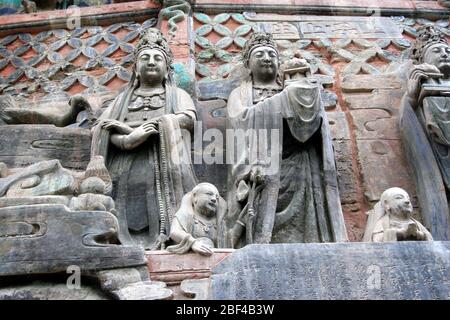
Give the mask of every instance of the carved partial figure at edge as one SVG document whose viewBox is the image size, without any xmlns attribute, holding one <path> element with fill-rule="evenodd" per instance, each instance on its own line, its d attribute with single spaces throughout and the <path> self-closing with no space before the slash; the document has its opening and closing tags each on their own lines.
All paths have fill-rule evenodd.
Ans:
<svg viewBox="0 0 450 320">
<path fill-rule="evenodd" d="M 418 199 L 424 223 L 430 230 L 435 240 L 450 240 L 450 226 L 448 201 L 450 193 L 450 91 L 450 47 L 444 34 L 438 29 L 432 26 L 424 26 L 419 31 L 411 56 L 415 64 L 409 75 L 407 91 L 402 99 L 400 125 L 403 142 L 407 155 L 415 174 Z"/>
</svg>

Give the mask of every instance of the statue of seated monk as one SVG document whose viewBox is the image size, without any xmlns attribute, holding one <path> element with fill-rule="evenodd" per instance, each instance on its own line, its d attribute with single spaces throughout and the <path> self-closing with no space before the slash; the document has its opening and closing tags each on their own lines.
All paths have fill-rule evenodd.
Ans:
<svg viewBox="0 0 450 320">
<path fill-rule="evenodd" d="M 381 242 L 404 241 L 432 241 L 433 239 L 429 231 L 418 221 L 412 218 L 411 215 L 413 210 L 409 196 L 406 191 L 400 188 L 394 187 L 384 191 L 379 202 L 375 205 L 374 209 L 368 212 L 369 218 L 367 223 L 363 241 L 368 242 Z"/>
<path fill-rule="evenodd" d="M 168 251 L 173 253 L 182 254 L 191 250 L 197 253 L 208 256 L 213 254 L 212 248 L 225 248 L 227 242 L 238 238 L 242 233 L 245 227 L 241 217 L 237 221 L 233 228 L 227 230 L 225 223 L 226 203 L 220 196 L 216 187 L 209 183 L 200 183 L 190 192 L 183 197 L 181 205 L 172 222 L 170 233 L 170 238 L 178 244 L 167 247 Z"/>
</svg>

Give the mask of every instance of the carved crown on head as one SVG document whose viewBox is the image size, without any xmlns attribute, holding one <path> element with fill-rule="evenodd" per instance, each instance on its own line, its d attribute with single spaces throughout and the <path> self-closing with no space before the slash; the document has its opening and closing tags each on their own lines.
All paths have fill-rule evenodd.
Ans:
<svg viewBox="0 0 450 320">
<path fill-rule="evenodd" d="M 446 37 L 442 31 L 439 28 L 432 25 L 428 25 L 421 27 L 418 31 L 417 38 L 415 43 L 412 47 L 410 57 L 416 62 L 421 63 L 425 52 L 428 47 L 434 44 L 440 44 L 438 43 L 448 44 Z"/>
<path fill-rule="evenodd" d="M 134 55 L 135 53 L 135 60 L 141 51 L 148 49 L 156 49 L 162 52 L 166 59 L 167 65 L 170 69 L 172 67 L 173 59 L 173 54 L 167 41 L 164 36 L 159 29 L 155 28 L 149 28 L 141 35 L 137 45 L 136 44 Z"/>
<path fill-rule="evenodd" d="M 245 65 L 248 65 L 248 62 L 250 58 L 251 52 L 255 49 L 259 47 L 266 46 L 271 47 L 277 51 L 278 52 L 276 43 L 273 39 L 273 38 L 272 34 L 264 32 L 256 32 L 258 33 L 253 33 L 250 37 L 246 42 L 242 51 L 242 60 L 244 61 Z"/>
</svg>

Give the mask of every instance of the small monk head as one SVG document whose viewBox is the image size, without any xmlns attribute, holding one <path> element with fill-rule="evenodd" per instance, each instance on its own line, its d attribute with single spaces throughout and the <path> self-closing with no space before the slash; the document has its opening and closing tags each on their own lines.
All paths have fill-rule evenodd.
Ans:
<svg viewBox="0 0 450 320">
<path fill-rule="evenodd" d="M 386 213 L 396 216 L 410 217 L 412 213 L 413 209 L 408 193 L 404 190 L 397 187 L 386 189 L 383 193 L 380 200 Z"/>
<path fill-rule="evenodd" d="M 200 183 L 192 190 L 193 198 L 193 204 L 195 212 L 210 218 L 216 214 L 219 202 L 219 193 L 216 187 L 209 183 Z"/>
</svg>

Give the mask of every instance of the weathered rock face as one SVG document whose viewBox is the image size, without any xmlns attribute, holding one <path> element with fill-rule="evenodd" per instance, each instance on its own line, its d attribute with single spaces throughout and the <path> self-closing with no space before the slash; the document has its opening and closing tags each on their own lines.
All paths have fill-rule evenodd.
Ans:
<svg viewBox="0 0 450 320">
<path fill-rule="evenodd" d="M 144 251 L 137 247 L 128 247 L 115 244 L 114 234 L 118 231 L 117 219 L 109 212 L 72 212 L 62 205 L 35 205 L 4 208 L 0 209 L 1 213 L 0 223 L 2 227 L 2 233 L 0 242 L 1 258 L 0 275 L 32 274 L 59 272 L 65 272 L 68 266 L 76 265 L 86 272 L 96 270 L 145 265 Z"/>
<path fill-rule="evenodd" d="M 310 66 L 310 78 L 318 84 L 330 132 L 340 198 L 348 239 L 361 242 L 366 223 L 366 214 L 380 198 L 382 191 L 393 186 L 401 187 L 411 195 L 416 218 L 434 233 L 445 227 L 447 219 L 435 220 L 423 210 L 422 193 L 413 177 L 398 127 L 401 99 L 406 89 L 407 72 L 412 68 L 407 59 L 419 26 L 438 25 L 449 38 L 448 1 L 398 1 L 380 15 L 366 16 L 377 10 L 385 11 L 385 2 L 355 3 L 351 10 L 336 3 L 331 6 L 310 6 L 296 0 L 279 3 L 275 1 L 198 0 L 191 6 L 192 1 L 116 1 L 109 7 L 88 8 L 72 11 L 61 10 L 31 15 L 0 17 L 0 121 L 0 192 L 6 178 L 26 171 L 25 167 L 42 161 L 57 160 L 73 173 L 56 174 L 46 178 L 31 176 L 10 186 L 8 192 L 0 198 L 0 275 L 5 276 L 65 272 L 68 263 L 81 266 L 82 273 L 96 278 L 107 298 L 130 299 L 172 299 L 182 292 L 184 296 L 209 297 L 208 280 L 191 281 L 192 278 L 208 278 L 211 266 L 226 255 L 215 253 L 207 262 L 192 254 L 175 258 L 166 252 L 144 256 L 141 248 L 118 244 L 126 227 L 112 199 L 117 183 L 111 186 L 114 192 L 80 192 L 78 185 L 91 158 L 92 133 L 89 129 L 132 77 L 134 56 L 133 52 L 140 35 L 158 22 L 174 54 L 175 83 L 192 95 L 198 118 L 193 147 L 194 169 L 199 181 L 213 183 L 225 199 L 227 194 L 226 134 L 227 106 L 230 95 L 249 75 L 239 58 L 247 39 L 257 31 L 272 32 L 282 63 L 294 57 L 305 60 Z M 447 243 L 412 244 L 371 244 L 252 247 L 237 252 L 229 261 L 238 261 L 232 268 L 226 262 L 216 270 L 231 270 L 229 274 L 216 273 L 213 278 L 212 298 L 237 298 L 373 298 L 445 298 L 448 257 Z M 18 283 L 18 291 L 2 285 L 0 298 L 105 298 L 98 289 L 98 283 L 78 294 L 66 293 L 61 282 L 50 291 L 49 283 Z M 376 274 L 378 262 L 381 268 L 381 289 L 377 289 L 378 280 L 365 287 L 367 272 Z M 149 271 L 158 279 L 177 287 L 167 288 L 164 283 L 149 282 L 147 273 L 142 271 L 147 258 Z M 156 194 L 156 183 L 140 201 Z M 392 12 L 421 18 L 390 17 Z M 244 289 L 241 296 L 234 289 L 234 281 Z M 346 269 L 336 277 L 332 270 Z M 83 1 L 95 6 L 103 1 Z M 234 275 L 242 265 L 243 275 Z M 276 287 L 267 287 L 272 278 Z M 305 10 L 315 15 L 297 14 Z M 219 12 L 225 5 L 230 12 Z M 143 176 L 138 168 L 134 177 Z M 424 281 L 425 285 L 419 289 L 418 281 Z M 267 4 L 274 8 L 268 15 Z M 429 269 L 415 269 L 421 264 Z M 256 12 L 247 12 L 250 5 Z M 284 287 L 291 279 L 292 286 Z M 130 190 L 130 198 L 137 196 Z"/>
<path fill-rule="evenodd" d="M 336 299 L 340 300 L 351 299 L 431 299 L 449 299 L 450 257 L 450 244 L 446 242 L 402 242 L 400 243 L 358 243 L 251 245 L 236 251 L 213 270 L 210 285 L 212 299 L 260 300 L 269 299 Z"/>
<path fill-rule="evenodd" d="M 66 128 L 59 128 L 49 125 L 12 125 L 10 126 L 0 126 L 0 136 L 10 138 L 0 140 L 0 162 L 3 162 L 10 167 L 22 167 L 40 161 L 52 159 L 59 159 L 62 165 L 67 168 L 80 170 L 85 169 L 89 161 L 91 138 L 89 130 L 85 130 Z"/>
<path fill-rule="evenodd" d="M 421 204 L 417 202 L 415 187 L 400 140 L 397 123 L 400 99 L 404 91 L 405 74 L 409 67 L 403 64 L 406 60 L 408 50 L 419 26 L 432 23 L 448 30 L 448 21 L 436 15 L 432 20 L 403 18 L 339 16 L 333 18 L 321 16 L 289 15 L 233 12 L 214 15 L 203 14 L 201 6 L 192 13 L 195 41 L 187 20 L 177 21 L 178 29 L 170 41 L 175 57 L 175 77 L 179 86 L 198 96 L 196 104 L 202 129 L 218 129 L 224 134 L 227 101 L 230 93 L 247 75 L 239 60 L 239 54 L 247 38 L 256 30 L 271 31 L 278 45 L 282 61 L 292 56 L 296 51 L 311 64 L 313 74 L 323 86 L 322 99 L 328 112 L 334 148 L 340 194 L 349 240 L 356 241 L 361 240 L 367 212 L 377 200 L 383 190 L 393 185 L 401 187 L 410 193 L 416 208 Z M 129 81 L 131 74 L 131 52 L 140 31 L 154 25 L 156 19 L 149 19 L 142 23 L 121 22 L 111 27 L 96 27 L 96 29 L 44 31 L 35 33 L 10 32 L 0 40 L 9 57 L 1 60 L 7 65 L 0 71 L 3 93 L 11 94 L 19 105 L 35 109 L 39 100 L 48 96 L 63 101 L 78 93 L 83 94 L 93 107 L 96 116 L 109 104 L 119 88 Z M 35 126 L 19 126 L 0 130 L 16 130 L 6 146 L 0 140 L 0 160 L 11 167 L 28 165 L 36 161 L 58 158 L 64 167 L 83 170 L 88 161 L 90 138 L 88 130 L 70 129 Z M 195 170 L 200 181 L 208 181 L 217 186 L 222 194 L 226 194 L 226 164 L 212 164 L 195 164 Z M 188 48 L 195 44 L 195 57 L 190 56 Z M 384 164 L 385 170 L 379 173 L 378 164 Z M 141 10 L 143 4 L 128 4 Z M 162 21 L 162 27 L 166 32 L 168 21 Z M 387 163 L 399 163 L 395 170 Z M 202 146 L 207 147 L 211 141 L 202 141 Z M 147 4 L 148 8 L 156 8 L 156 4 Z M 220 157 L 227 151 L 218 149 Z M 435 5 L 430 5 L 430 10 L 437 10 Z"/>
</svg>

